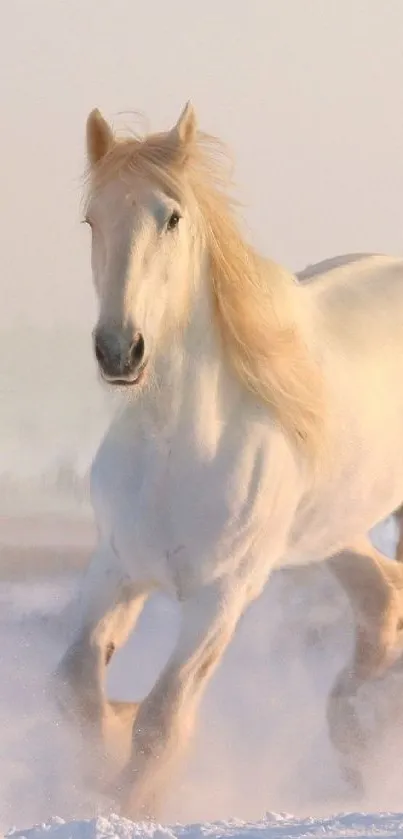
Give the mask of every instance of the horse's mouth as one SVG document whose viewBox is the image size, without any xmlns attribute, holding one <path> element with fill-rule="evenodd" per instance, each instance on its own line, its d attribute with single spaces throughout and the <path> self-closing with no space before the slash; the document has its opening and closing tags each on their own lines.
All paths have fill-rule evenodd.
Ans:
<svg viewBox="0 0 403 839">
<path fill-rule="evenodd" d="M 144 362 L 139 369 L 134 377 L 130 378 L 111 378 L 106 375 L 101 371 L 101 375 L 104 380 L 108 385 L 112 387 L 129 388 L 138 386 L 144 379 L 146 374 L 147 362 Z"/>
</svg>

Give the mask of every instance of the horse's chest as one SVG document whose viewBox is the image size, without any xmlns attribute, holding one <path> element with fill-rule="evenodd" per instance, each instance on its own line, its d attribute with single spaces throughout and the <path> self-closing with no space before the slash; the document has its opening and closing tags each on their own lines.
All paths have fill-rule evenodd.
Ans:
<svg viewBox="0 0 403 839">
<path fill-rule="evenodd" d="M 210 459 L 204 458 L 184 441 L 176 439 L 168 441 L 150 441 L 133 449 L 110 447 L 100 452 L 93 472 L 94 502 L 98 519 L 103 521 L 118 553 L 128 567 L 135 566 L 136 573 L 159 585 L 170 587 L 180 582 L 185 586 L 209 581 L 212 574 L 223 573 L 245 553 L 263 519 L 263 484 L 267 466 L 264 448 L 254 444 L 235 452 L 232 446 L 224 446 Z"/>
</svg>

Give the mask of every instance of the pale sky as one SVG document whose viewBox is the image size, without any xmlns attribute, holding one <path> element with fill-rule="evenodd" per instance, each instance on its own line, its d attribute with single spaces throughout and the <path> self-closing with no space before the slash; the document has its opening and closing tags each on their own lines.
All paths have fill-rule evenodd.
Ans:
<svg viewBox="0 0 403 839">
<path fill-rule="evenodd" d="M 203 129 L 218 135 L 232 147 L 236 165 L 235 175 L 252 241 L 265 253 L 294 270 L 316 260 L 349 251 L 380 251 L 403 254 L 403 0 L 205 0 L 199 3 L 190 0 L 17 0 L 3 4 L 0 32 L 0 97 L 2 108 L 0 261 L 1 325 L 73 323 L 92 326 L 93 298 L 89 267 L 88 234 L 80 224 L 80 180 L 84 159 L 84 126 L 87 113 L 95 104 L 121 125 L 126 118 L 118 112 L 142 111 L 153 129 L 166 128 L 175 121 L 184 102 L 191 97 Z"/>
</svg>

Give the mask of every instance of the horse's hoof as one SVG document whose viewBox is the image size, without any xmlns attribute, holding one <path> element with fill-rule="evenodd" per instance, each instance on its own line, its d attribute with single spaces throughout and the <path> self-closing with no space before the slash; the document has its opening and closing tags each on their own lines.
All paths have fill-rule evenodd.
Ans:
<svg viewBox="0 0 403 839">
<path fill-rule="evenodd" d="M 155 796 L 148 796 L 146 800 L 141 800 L 134 790 L 133 785 L 128 783 L 126 771 L 122 770 L 115 778 L 113 782 L 102 789 L 102 794 L 109 799 L 115 811 L 120 815 L 135 822 L 142 821 L 153 822 L 157 822 L 157 810 Z"/>
<path fill-rule="evenodd" d="M 364 798 L 365 794 L 365 790 L 363 776 L 360 770 L 354 767 L 344 765 L 342 768 L 342 776 L 347 785 L 350 795 L 356 800 L 360 800 Z"/>
</svg>

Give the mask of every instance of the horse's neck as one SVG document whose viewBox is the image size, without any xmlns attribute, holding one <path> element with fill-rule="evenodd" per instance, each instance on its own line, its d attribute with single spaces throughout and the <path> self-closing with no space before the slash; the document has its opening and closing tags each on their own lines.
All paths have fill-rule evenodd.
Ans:
<svg viewBox="0 0 403 839">
<path fill-rule="evenodd" d="M 185 439 L 195 441 L 197 446 L 213 450 L 223 433 L 233 424 L 245 429 L 256 420 L 261 423 L 263 415 L 271 427 L 270 411 L 266 405 L 263 411 L 261 402 L 248 391 L 235 374 L 223 346 L 216 320 L 209 267 L 200 269 L 200 276 L 196 278 L 190 313 L 184 332 L 178 335 L 168 336 L 154 362 L 154 382 L 134 404 L 133 420 L 140 423 L 145 433 L 166 438 L 179 433 Z M 305 306 L 302 306 L 302 289 L 285 276 L 288 307 L 295 307 L 295 317 L 301 320 L 301 328 L 307 326 Z"/>
</svg>

